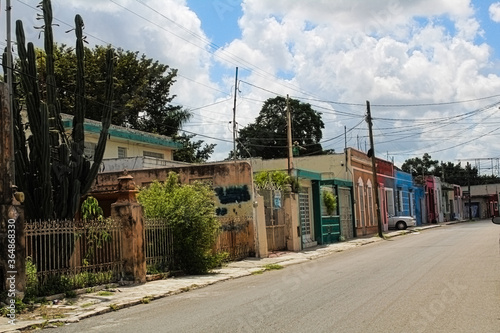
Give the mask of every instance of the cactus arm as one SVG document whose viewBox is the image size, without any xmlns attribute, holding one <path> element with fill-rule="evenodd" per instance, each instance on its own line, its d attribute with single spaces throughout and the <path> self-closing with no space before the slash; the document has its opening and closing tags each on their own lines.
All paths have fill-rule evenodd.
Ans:
<svg viewBox="0 0 500 333">
<path fill-rule="evenodd" d="M 102 127 L 97 146 L 95 150 L 94 159 L 91 169 L 82 186 L 82 194 L 87 193 L 96 177 L 103 158 L 107 139 L 108 137 L 108 131 L 111 121 L 113 93 L 114 67 L 114 50 L 110 48 L 107 50 L 106 57 L 107 72 L 106 81 L 106 89 L 105 96 L 106 94 L 105 105 L 103 106 L 102 121 Z"/>
</svg>

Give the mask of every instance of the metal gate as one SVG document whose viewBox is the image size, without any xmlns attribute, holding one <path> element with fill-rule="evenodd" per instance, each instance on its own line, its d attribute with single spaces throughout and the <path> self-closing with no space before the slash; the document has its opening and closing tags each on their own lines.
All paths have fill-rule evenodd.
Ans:
<svg viewBox="0 0 500 333">
<path fill-rule="evenodd" d="M 340 215 L 341 223 L 342 227 L 341 228 L 342 236 L 346 239 L 353 239 L 354 235 L 352 213 L 351 192 L 351 188 L 339 187 L 339 193 Z"/>
<path fill-rule="evenodd" d="M 268 251 L 273 251 L 286 250 L 287 247 L 286 242 L 286 234 L 285 230 L 286 222 L 286 215 L 283 207 L 282 194 L 281 190 L 275 190 L 266 189 L 259 191 L 264 198 L 266 228 Z"/>
<path fill-rule="evenodd" d="M 316 245 L 316 241 L 313 241 L 313 237 L 311 229 L 311 220 L 310 203 L 309 188 L 302 188 L 299 194 L 299 210 L 302 240 L 302 244 L 304 248 Z"/>
<path fill-rule="evenodd" d="M 252 217 L 247 217 L 244 216 L 240 217 L 218 217 L 221 224 L 221 233 L 220 233 L 214 250 L 219 253 L 224 252 L 228 254 L 230 260 L 240 260 L 250 256 L 254 256 L 254 248 L 252 243 L 253 233 L 251 229 L 252 225 Z"/>
</svg>

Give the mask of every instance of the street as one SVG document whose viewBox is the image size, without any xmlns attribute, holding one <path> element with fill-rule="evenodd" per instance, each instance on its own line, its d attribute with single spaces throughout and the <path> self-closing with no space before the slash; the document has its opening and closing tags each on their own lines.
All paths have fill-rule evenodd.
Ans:
<svg viewBox="0 0 500 333">
<path fill-rule="evenodd" d="M 500 226 L 485 220 L 444 226 L 421 232 L 397 237 L 289 267 L 216 284 L 103 315 L 89 318 L 54 330 L 57 332 L 314 332 L 500 332 Z"/>
</svg>

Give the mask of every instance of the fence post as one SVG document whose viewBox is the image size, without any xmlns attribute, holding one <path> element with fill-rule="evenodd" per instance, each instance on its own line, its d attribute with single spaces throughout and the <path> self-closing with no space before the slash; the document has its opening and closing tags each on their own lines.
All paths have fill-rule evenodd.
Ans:
<svg viewBox="0 0 500 333">
<path fill-rule="evenodd" d="M 266 222 L 264 201 L 264 197 L 256 193 L 254 199 L 254 220 L 255 226 L 254 226 L 256 242 L 256 258 L 268 258 L 268 246 L 267 237 Z"/>
<path fill-rule="evenodd" d="M 11 106 L 9 98 L 9 93 L 6 84 L 0 83 L 0 252 L 0 292 L 8 291 L 8 296 L 12 301 L 14 293 L 16 297 L 23 298 L 23 294 L 26 285 L 25 266 L 24 212 L 23 205 L 16 199 L 16 195 L 22 202 L 23 198 L 22 193 L 17 193 L 14 184 L 14 177 L 15 173 L 13 161 L 14 157 L 13 145 L 14 135 L 12 131 L 13 127 L 13 120 L 11 114 Z"/>
<path fill-rule="evenodd" d="M 111 205 L 111 217 L 121 223 L 122 229 L 122 240 L 121 244 L 122 248 L 121 252 L 123 261 L 124 279 L 131 281 L 142 283 L 146 282 L 146 259 L 144 247 L 144 222 L 142 206 L 137 202 L 136 198 L 137 190 L 132 176 L 125 171 L 123 176 L 118 178 L 118 201 Z"/>
</svg>

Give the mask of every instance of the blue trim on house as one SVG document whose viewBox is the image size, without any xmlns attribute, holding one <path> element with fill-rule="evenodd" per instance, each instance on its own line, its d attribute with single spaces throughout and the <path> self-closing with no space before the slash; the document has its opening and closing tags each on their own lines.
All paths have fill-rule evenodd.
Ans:
<svg viewBox="0 0 500 333">
<path fill-rule="evenodd" d="M 161 135 L 149 133 L 117 126 L 111 125 L 108 130 L 108 134 L 113 137 L 144 143 L 166 147 L 174 149 L 179 149 L 183 147 L 182 144 L 174 141 L 169 137 Z M 100 134 L 102 126 L 99 122 L 92 121 L 86 119 L 84 123 L 84 130 L 87 132 Z M 72 119 L 64 119 L 63 124 L 66 129 L 73 127 L 73 123 Z"/>
<path fill-rule="evenodd" d="M 316 172 L 300 169 L 295 169 L 297 177 L 300 178 L 304 178 L 312 180 L 321 180 L 321 174 Z"/>
</svg>

